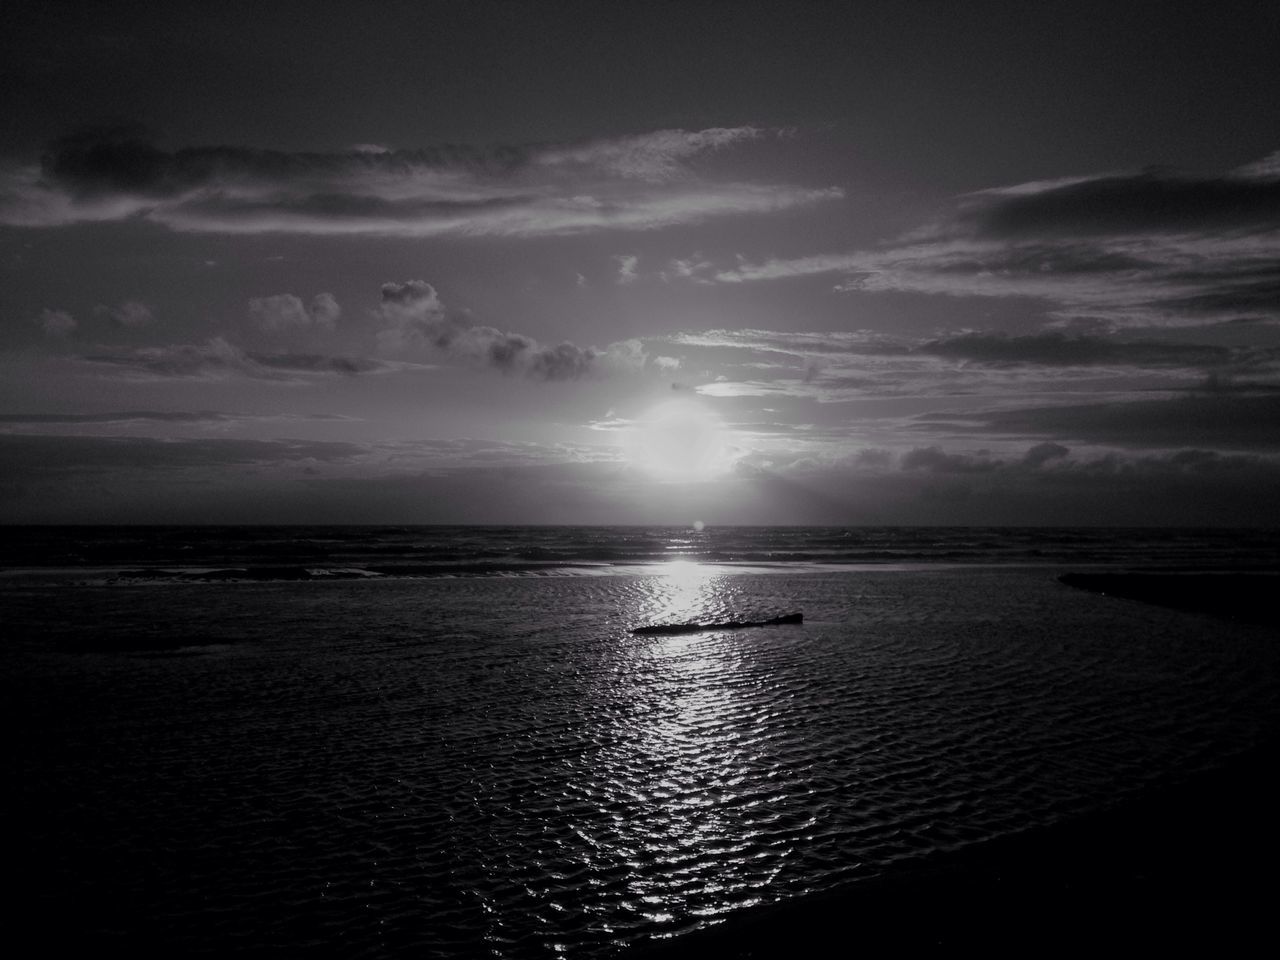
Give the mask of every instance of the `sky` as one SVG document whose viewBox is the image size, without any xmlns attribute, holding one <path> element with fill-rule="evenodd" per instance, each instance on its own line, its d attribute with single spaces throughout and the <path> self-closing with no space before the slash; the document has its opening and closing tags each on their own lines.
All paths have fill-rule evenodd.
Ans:
<svg viewBox="0 0 1280 960">
<path fill-rule="evenodd" d="M 0 523 L 1102 524 L 1275 526 L 1280 523 L 1280 8 L 1275 2 L 1153 3 L 462 2 L 76 4 L 14 0 L 0 42 Z"/>
</svg>

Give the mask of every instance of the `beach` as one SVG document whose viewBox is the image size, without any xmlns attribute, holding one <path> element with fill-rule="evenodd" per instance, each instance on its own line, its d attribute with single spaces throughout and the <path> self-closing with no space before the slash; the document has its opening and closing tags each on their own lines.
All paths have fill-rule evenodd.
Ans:
<svg viewBox="0 0 1280 960">
<path fill-rule="evenodd" d="M 1110 576 L 1104 592 L 1068 585 L 1059 564 L 773 565 L 665 561 L 636 572 L 626 556 L 614 571 L 289 580 L 121 577 L 104 571 L 14 576 L 2 592 L 10 622 L 23 625 L 4 647 L 4 692 L 19 731 L 16 790 L 26 931 L 67 949 L 119 948 L 156 955 L 296 952 L 453 957 L 764 956 L 816 951 L 819 934 L 880 951 L 970 946 L 1008 953 L 1113 944 L 1226 944 L 1260 928 L 1273 885 L 1256 878 L 1275 852 L 1268 772 L 1280 713 L 1275 627 L 1124 598 L 1122 570 L 1079 566 L 1069 573 Z M 760 623 L 760 627 L 647 636 L 638 626 L 695 623 Z M 1207 583 L 1265 596 L 1273 580 L 1256 573 Z M 1199 573 L 1162 592 L 1191 601 Z M 802 609 L 804 622 L 767 622 Z"/>
</svg>

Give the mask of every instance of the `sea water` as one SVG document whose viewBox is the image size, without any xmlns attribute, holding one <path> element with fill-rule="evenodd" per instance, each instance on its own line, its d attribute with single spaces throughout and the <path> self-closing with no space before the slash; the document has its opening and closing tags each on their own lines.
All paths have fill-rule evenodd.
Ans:
<svg viewBox="0 0 1280 960">
<path fill-rule="evenodd" d="M 20 922 L 52 943 L 111 944 L 182 954 L 246 950 L 441 956 L 611 956 L 646 938 L 676 935 L 762 904 L 872 877 L 896 864 L 1066 819 L 1211 768 L 1275 732 L 1279 659 L 1269 630 L 1073 590 L 1056 580 L 1063 570 L 1150 567 L 1275 569 L 1276 538 L 1205 531 L 455 529 L 451 528 L 13 529 L 0 582 L 4 695 L 17 736 L 15 794 L 23 892 Z M 760 619 L 803 610 L 804 624 L 654 637 L 631 634 L 638 625 Z"/>
</svg>

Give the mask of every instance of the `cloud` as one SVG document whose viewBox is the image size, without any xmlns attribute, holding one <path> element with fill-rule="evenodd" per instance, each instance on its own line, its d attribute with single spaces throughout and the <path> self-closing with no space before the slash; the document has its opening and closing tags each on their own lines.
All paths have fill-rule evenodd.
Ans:
<svg viewBox="0 0 1280 960">
<path fill-rule="evenodd" d="M 0 435 L 0 480 L 33 479 L 70 472 L 107 471 L 146 471 L 200 467 L 263 464 L 308 460 L 329 461 L 349 460 L 363 455 L 367 448 L 352 443 L 308 440 L 172 439 L 40 435 Z"/>
<path fill-rule="evenodd" d="M 143 302 L 131 300 L 115 306 L 99 304 L 94 307 L 94 315 L 104 318 L 118 328 L 131 329 L 150 325 L 154 320 L 152 310 Z"/>
<path fill-rule="evenodd" d="M 643 134 L 591 141 L 584 144 L 549 148 L 537 154 L 536 163 L 545 167 L 577 169 L 587 172 L 604 171 L 626 179 L 660 182 L 686 178 L 691 174 L 683 162 L 700 154 L 718 151 L 737 144 L 761 139 L 780 132 L 747 126 L 734 128 L 712 128 L 699 131 L 668 129 Z"/>
<path fill-rule="evenodd" d="M 1280 509 L 1274 498 L 1259 494 L 1280 484 L 1280 459 L 1273 455 L 1223 452 L 1191 446 L 1164 452 L 1141 453 L 1114 451 L 1078 453 L 1061 444 L 1043 443 L 999 453 L 934 445 L 897 453 L 873 447 L 838 456 L 806 453 L 777 456 L 754 454 L 739 461 L 738 476 L 788 499 L 811 514 L 810 522 L 861 522 L 1040 525 L 1078 524 L 1082 516 L 1094 523 L 1121 525 L 1173 524 L 1252 525 L 1280 522 Z"/>
<path fill-rule="evenodd" d="M 372 150 L 367 144 L 344 153 L 293 153 L 222 146 L 163 150 L 135 129 L 96 130 L 64 138 L 51 145 L 38 168 L 10 168 L 0 172 L 0 222 L 20 226 L 47 226 L 87 221 L 142 219 L 178 230 L 226 233 L 284 232 L 323 235 L 373 235 L 419 237 L 447 235 L 543 236 L 603 230 L 648 230 L 735 214 L 762 214 L 840 198 L 840 189 L 739 182 L 700 176 L 692 164 L 697 158 L 774 134 L 755 127 L 695 131 L 667 130 L 578 144 L 497 147 L 442 146 L 418 150 Z"/>
<path fill-rule="evenodd" d="M 1029 448 L 1023 458 L 1022 462 L 1026 467 L 1036 468 L 1055 460 L 1059 460 L 1068 456 L 1070 452 L 1069 448 L 1053 442 L 1044 442 Z"/>
<path fill-rule="evenodd" d="M 745 350 L 754 353 L 774 353 L 802 357 L 812 354 L 841 354 L 860 355 L 905 354 L 910 352 L 910 341 L 890 335 L 868 330 L 796 332 L 747 329 L 714 329 L 697 332 L 686 332 L 673 335 L 670 341 L 681 345 Z"/>
<path fill-rule="evenodd" d="M 116 368 L 133 377 L 217 380 L 238 376 L 289 382 L 310 376 L 365 374 L 421 365 L 422 358 L 443 356 L 484 369 L 546 381 L 565 381 L 675 369 L 678 359 L 650 357 L 639 340 L 618 341 L 602 349 L 566 342 L 545 345 L 528 336 L 476 323 L 467 313 L 446 309 L 434 287 L 423 280 L 384 283 L 373 317 L 377 352 L 382 358 L 334 355 L 322 352 L 271 352 L 247 349 L 223 335 L 201 343 L 181 343 L 130 349 L 103 349 L 80 357 L 84 362 Z M 332 295 L 321 292 L 307 305 L 296 295 L 284 294 L 250 300 L 248 314 L 255 330 L 278 337 L 330 329 L 341 311 Z"/>
<path fill-rule="evenodd" d="M 1133 175 L 1101 177 L 1017 192 L 975 193 L 961 216 L 980 236 L 1017 237 L 1128 235 L 1153 232 L 1178 233 L 1274 227 L 1280 220 L 1280 178 L 1260 167 L 1255 174 L 1243 175 L 1238 171 L 1215 177 L 1196 177 L 1161 171 L 1148 171 Z"/>
<path fill-rule="evenodd" d="M 247 419 L 243 416 L 209 411 L 192 412 L 176 411 L 121 411 L 117 412 L 86 414 L 56 414 L 52 413 L 20 414 L 0 414 L 0 424 L 24 425 L 105 424 L 143 422 L 187 423 L 220 423 Z"/>
<path fill-rule="evenodd" d="M 1069 448 L 1056 444 L 1039 444 L 1028 449 L 1024 455 L 1004 458 L 996 457 L 984 451 L 977 453 L 948 453 L 936 447 L 914 449 L 899 457 L 898 469 L 905 472 L 918 471 L 935 474 L 987 474 L 1003 480 L 1034 477 L 1038 480 L 1048 478 L 1065 479 L 1189 477 L 1257 471 L 1261 469 L 1271 476 L 1280 475 L 1280 463 L 1273 458 L 1250 454 L 1229 453 L 1192 447 L 1156 454 L 1111 453 L 1073 458 Z"/>
<path fill-rule="evenodd" d="M 268 334 L 288 334 L 333 329 L 341 313 L 340 307 L 333 295 L 328 293 L 318 293 L 312 300 L 309 308 L 294 294 L 285 294 L 250 299 L 248 309 L 250 319 L 257 329 Z"/>
<path fill-rule="evenodd" d="M 1227 346 L 1179 340 L 1129 337 L 1120 332 L 1103 334 L 1073 333 L 1055 330 L 1021 336 L 967 331 L 932 337 L 911 337 L 867 331 L 792 332 L 746 329 L 681 333 L 650 343 L 684 353 L 685 369 L 712 368 L 721 375 L 714 381 L 696 385 L 700 394 L 718 397 L 777 396 L 832 404 L 876 397 L 982 396 L 1002 402 L 1082 389 L 1106 398 L 1130 400 L 1135 391 L 1188 392 L 1212 383 L 1214 390 L 1262 390 L 1280 386 L 1280 347 Z"/>
<path fill-rule="evenodd" d="M 1000 463 L 991 459 L 986 455 L 960 454 L 949 454 L 936 447 L 913 449 L 901 457 L 900 468 L 905 471 L 922 470 L 934 473 L 968 473 L 987 472 L 998 468 Z"/>
<path fill-rule="evenodd" d="M 132 374 L 156 378 L 218 380 L 234 376 L 244 376 L 265 380 L 290 381 L 300 376 L 329 374 L 350 375 L 382 371 L 391 368 L 386 362 L 371 359 L 304 353 L 263 353 L 246 351 L 223 337 L 215 337 L 202 344 L 177 344 L 84 355 L 86 362 L 114 367 Z"/>
<path fill-rule="evenodd" d="M 666 268 L 658 274 L 664 282 L 670 282 L 674 280 L 681 280 L 701 284 L 710 284 L 715 282 L 714 278 L 717 272 L 715 265 L 698 252 L 691 256 L 683 259 L 675 258 L 669 261 Z"/>
<path fill-rule="evenodd" d="M 663 355 L 657 355 L 652 358 L 653 365 L 660 371 L 664 373 L 671 373 L 677 370 L 681 367 L 681 360 L 677 358 Z M 677 388 L 677 384 L 673 384 L 673 389 Z"/>
<path fill-rule="evenodd" d="M 1152 340 L 1123 340 L 1118 338 L 1068 334 L 1054 331 L 1037 334 L 1020 336 L 985 333 L 965 333 L 927 341 L 914 348 L 916 352 L 964 361 L 988 364 L 1031 364 L 1059 366 L 1210 367 L 1223 365 L 1238 359 L 1242 351 L 1220 346 Z"/>
<path fill-rule="evenodd" d="M 154 429 L 154 425 L 168 425 L 178 428 L 193 426 L 212 426 L 223 427 L 240 423 L 273 421 L 288 422 L 302 421 L 317 422 L 353 422 L 353 418 L 336 414 L 250 414 L 213 411 L 127 410 L 95 413 L 24 413 L 0 414 L 0 431 L 21 431 L 25 428 L 82 430 L 95 428 L 144 427 Z"/>
<path fill-rule="evenodd" d="M 613 258 L 618 265 L 618 271 L 617 282 L 621 285 L 627 285 L 633 283 L 638 279 L 637 268 L 639 261 L 639 257 L 635 255 L 618 255 Z"/>
<path fill-rule="evenodd" d="M 695 333 L 678 333 L 667 338 L 671 344 L 743 352 L 753 357 L 773 355 L 794 365 L 808 368 L 815 359 L 824 363 L 827 370 L 845 358 L 942 358 L 963 363 L 1001 367 L 1015 365 L 1094 368 L 1185 368 L 1201 371 L 1225 368 L 1239 373 L 1280 374 L 1280 348 L 1259 346 L 1232 347 L 1175 340 L 1127 337 L 1118 333 L 1094 334 L 1052 330 L 1028 335 L 967 331 L 929 338 L 913 338 L 863 330 L 798 332 L 751 329 L 714 329 Z"/>
<path fill-rule="evenodd" d="M 643 370 L 651 361 L 638 340 L 620 341 L 602 349 L 565 342 L 555 345 L 542 345 L 531 337 L 477 324 L 467 315 L 446 309 L 432 284 L 419 280 L 387 283 L 381 287 L 381 304 L 375 313 L 382 327 L 377 336 L 380 352 L 395 355 L 412 354 L 423 351 L 440 353 L 476 366 L 547 381 L 565 381 Z"/>
<path fill-rule="evenodd" d="M 78 325 L 74 317 L 66 311 L 44 308 L 37 320 L 46 337 L 65 338 L 74 333 Z"/>
<path fill-rule="evenodd" d="M 916 421 L 922 429 L 944 424 L 954 431 L 975 432 L 986 435 L 1003 434 L 1025 437 L 1043 436 L 1066 442 L 1119 445 L 1134 448 L 1171 448 L 1194 446 L 1220 450 L 1280 451 L 1280 394 L 1266 393 L 1255 395 L 1192 395 L 1169 400 L 1139 400 L 1127 402 L 1052 405 L 975 412 L 930 414 Z"/>
<path fill-rule="evenodd" d="M 1045 482 L 1053 478 L 1088 478 L 1175 474 L 1184 476 L 1225 472 L 1262 467 L 1270 474 L 1280 474 L 1280 461 L 1274 452 L 1232 452 L 1187 445 L 1156 452 L 1092 448 L 1080 452 L 1060 443 L 1042 442 L 1024 448 L 1015 443 L 999 451 L 958 446 L 954 438 L 941 444 L 897 450 L 869 446 L 850 451 L 753 452 L 741 458 L 740 465 L 747 474 L 771 473 L 783 477 L 824 476 L 830 479 L 878 476 L 908 482 L 909 476 L 959 477 L 991 485 L 1011 481 Z"/>
<path fill-rule="evenodd" d="M 215 379 L 238 373 L 254 376 L 263 374 L 262 370 L 245 352 L 222 337 L 215 337 L 203 344 L 178 344 L 87 355 L 84 359 L 89 362 L 116 366 L 157 377 Z"/>
<path fill-rule="evenodd" d="M 866 292 L 902 292 L 963 297 L 1022 297 L 1042 300 L 1051 319 L 1070 321 L 1082 316 L 1100 317 L 1113 326 L 1171 326 L 1233 321 L 1280 321 L 1280 170 L 1273 158 L 1212 177 L 1162 171 L 1074 178 L 1001 187 L 959 197 L 954 210 L 928 226 L 877 248 L 734 264 L 710 275 L 718 283 L 742 283 L 831 274 L 840 276 L 836 290 Z"/>
</svg>

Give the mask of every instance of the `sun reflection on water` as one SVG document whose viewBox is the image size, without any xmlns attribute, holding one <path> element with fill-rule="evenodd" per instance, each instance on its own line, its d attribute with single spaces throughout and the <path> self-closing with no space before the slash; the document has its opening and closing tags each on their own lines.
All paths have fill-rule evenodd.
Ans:
<svg viewBox="0 0 1280 960">
<path fill-rule="evenodd" d="M 649 595 L 652 609 L 644 611 L 646 617 L 651 617 L 656 622 L 694 622 L 723 600 L 717 588 L 722 578 L 713 578 L 703 566 L 691 560 L 675 559 L 657 565 L 657 576 L 652 579 Z"/>
<path fill-rule="evenodd" d="M 774 850 L 779 866 L 762 871 L 755 818 L 742 816 L 745 808 L 764 801 L 746 788 L 764 749 L 765 729 L 743 669 L 748 648 L 732 633 L 711 630 L 692 634 L 635 638 L 627 650 L 637 701 L 615 717 L 606 741 L 611 745 L 602 760 L 616 770 L 611 779 L 629 796 L 628 815 L 611 842 L 615 853 L 628 863 L 627 895 L 633 910 L 650 921 L 667 922 L 679 916 L 691 923 L 759 902 L 758 890 L 780 870 L 786 852 Z M 705 622 L 723 617 L 728 603 L 728 578 L 688 560 L 672 560 L 646 582 L 647 596 L 636 619 L 642 622 Z M 720 866 L 712 873 L 704 868 L 713 859 Z"/>
</svg>

